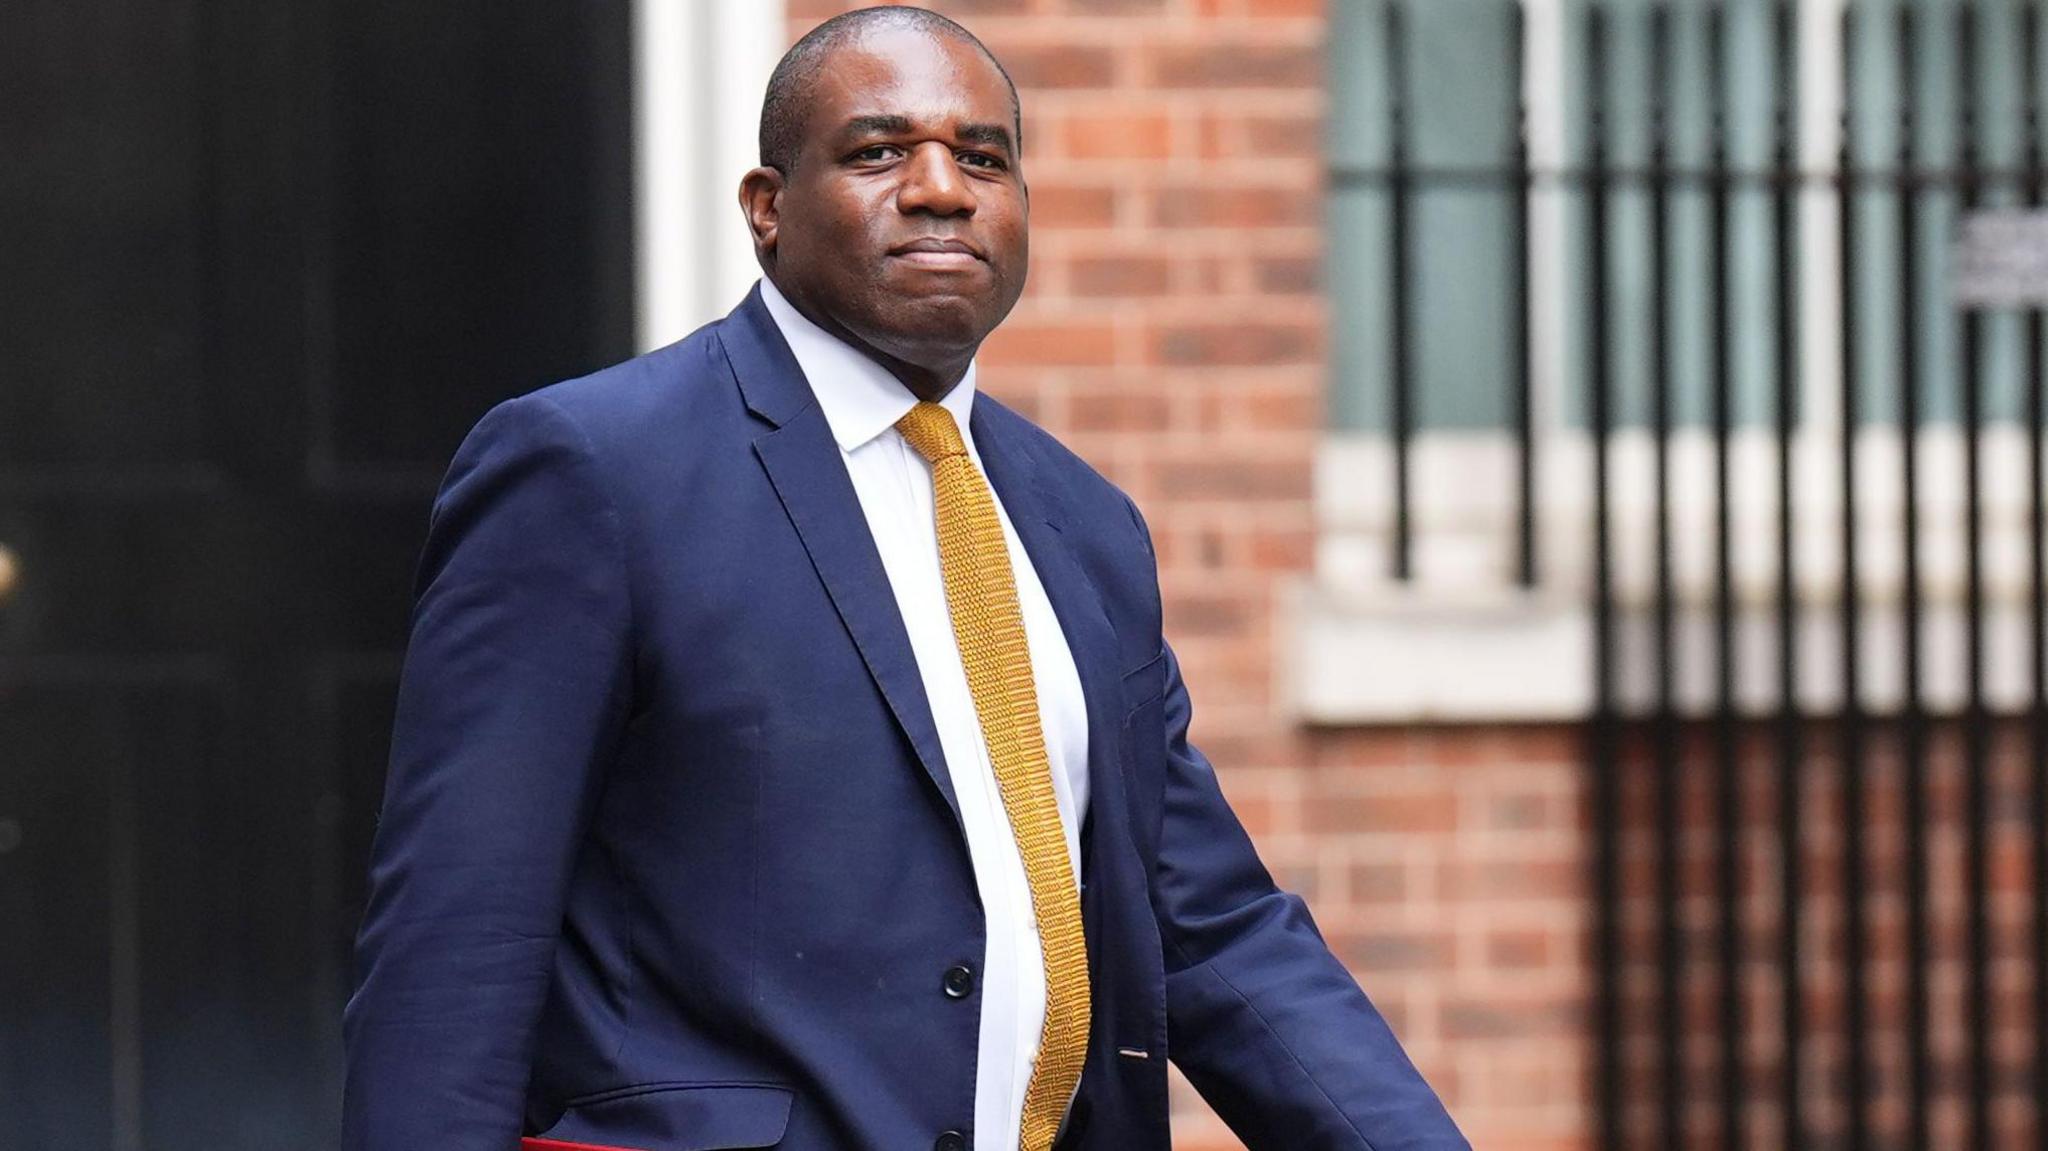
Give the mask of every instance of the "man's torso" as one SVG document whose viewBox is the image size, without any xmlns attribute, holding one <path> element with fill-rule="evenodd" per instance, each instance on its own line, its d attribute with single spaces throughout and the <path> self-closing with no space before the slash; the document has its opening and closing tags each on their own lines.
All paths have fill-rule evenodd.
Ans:
<svg viewBox="0 0 2048 1151">
<path fill-rule="evenodd" d="M 529 1094 L 528 1129 L 589 1143 L 648 1124 L 648 1108 L 680 1107 L 679 1129 L 718 1130 L 718 1109 L 773 1116 L 788 1090 L 787 1147 L 914 1146 L 973 1125 L 981 998 L 948 996 L 944 973 L 959 965 L 983 972 L 990 938 L 959 805 L 972 797 L 952 771 L 890 576 L 821 412 L 790 393 L 788 354 L 745 308 L 714 330 L 599 375 L 542 390 L 585 434 L 619 518 L 635 629 L 632 713 L 608 769 L 576 868 Z M 1078 841 L 1098 1019 L 1070 1133 L 1078 1140 L 1121 1128 L 1122 1147 L 1145 1145 L 1119 1113 L 1135 1105 L 1164 1146 L 1164 1003 L 1158 943 L 1145 892 L 1144 824 L 1157 821 L 1159 722 L 1158 603 L 1144 542 L 1119 493 L 1019 418 L 983 397 L 973 424 L 986 468 L 1063 628 L 1084 695 L 1091 804 Z M 1131 721 L 1156 729 L 1133 739 Z"/>
</svg>

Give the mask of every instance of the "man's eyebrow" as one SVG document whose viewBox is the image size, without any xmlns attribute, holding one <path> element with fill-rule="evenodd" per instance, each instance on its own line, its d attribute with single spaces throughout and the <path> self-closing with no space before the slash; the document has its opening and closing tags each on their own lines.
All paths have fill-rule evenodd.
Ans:
<svg viewBox="0 0 2048 1151">
<path fill-rule="evenodd" d="M 913 125 L 907 117 L 891 114 L 870 114 L 850 117 L 841 128 L 841 137 L 851 139 L 874 135 L 904 135 L 912 131 Z M 1007 153 L 1014 153 L 1014 144 L 1009 128 L 997 123 L 964 122 L 955 125 L 955 134 L 962 142 L 999 147 Z"/>
<path fill-rule="evenodd" d="M 848 138 L 869 135 L 897 135 L 907 133 L 911 126 L 909 120 L 904 116 L 885 114 L 852 116 L 842 127 L 841 135 Z"/>
<path fill-rule="evenodd" d="M 955 134 L 965 142 L 997 146 L 1007 152 L 1015 151 L 1010 131 L 1002 125 L 993 123 L 962 123 L 955 126 Z"/>
</svg>

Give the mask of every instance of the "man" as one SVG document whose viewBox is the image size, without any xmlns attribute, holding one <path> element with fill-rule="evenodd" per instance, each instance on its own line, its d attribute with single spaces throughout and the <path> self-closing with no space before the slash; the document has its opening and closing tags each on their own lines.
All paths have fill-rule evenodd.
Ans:
<svg viewBox="0 0 2048 1151">
<path fill-rule="evenodd" d="M 1162 632 L 1154 559 L 1140 515 L 1122 493 L 1022 418 L 975 391 L 974 351 L 1020 297 L 1028 259 L 1015 88 L 965 29 L 924 11 L 887 7 L 829 20 L 789 51 L 771 81 L 762 117 L 762 161 L 740 188 L 765 280 L 732 314 L 667 349 L 495 406 L 459 449 L 435 507 L 425 550 L 347 1032 L 346 1145 L 353 1151 L 598 1147 L 678 1151 L 715 1148 L 1166 1151 L 1168 1056 L 1257 1151 L 1463 1148 L 1465 1142 L 1294 897 L 1276 890 L 1186 732 L 1191 704 Z"/>
</svg>

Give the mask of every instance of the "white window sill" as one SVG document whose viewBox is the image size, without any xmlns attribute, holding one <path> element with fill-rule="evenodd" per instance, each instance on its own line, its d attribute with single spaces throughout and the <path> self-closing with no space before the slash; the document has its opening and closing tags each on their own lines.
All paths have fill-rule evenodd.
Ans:
<svg viewBox="0 0 2048 1151">
<path fill-rule="evenodd" d="M 1568 721 L 1590 715 L 1595 687 L 1591 589 L 1590 445 L 1582 434 L 1559 433 L 1539 453 L 1541 586 L 1532 592 L 1511 583 L 1515 515 L 1511 444 L 1496 434 L 1423 436 L 1413 445 L 1416 580 L 1406 586 L 1387 578 L 1390 454 L 1381 438 L 1334 438 L 1326 444 L 1318 476 L 1322 539 L 1315 573 L 1287 589 L 1280 616 L 1287 639 L 1279 686 L 1299 719 L 1309 723 Z M 1948 428 L 1929 430 L 1921 441 L 1922 703 L 1932 713 L 1956 712 L 1966 703 L 1968 656 L 1960 438 Z M 1986 702 L 1996 711 L 2023 707 L 2031 690 L 2024 437 L 2008 426 L 1987 431 L 1984 442 Z M 1842 705 L 1838 443 L 1825 435 L 1796 441 L 1797 696 L 1804 709 L 1831 713 Z M 1733 446 L 1736 706 L 1744 714 L 1769 714 L 1779 707 L 1775 445 L 1767 433 L 1747 432 Z M 1860 699 L 1871 712 L 1893 712 L 1904 701 L 1901 507 L 1897 435 L 1874 428 L 1859 436 Z M 1717 704 L 1711 443 L 1698 433 L 1681 433 L 1672 444 L 1674 688 L 1680 711 L 1707 715 Z M 1649 443 L 1640 433 L 1616 437 L 1612 452 L 1617 704 L 1626 712 L 1645 711 L 1654 703 L 1656 652 L 1653 627 L 1654 528 Z"/>
<path fill-rule="evenodd" d="M 1282 614 L 1294 627 L 1286 695 L 1301 720 L 1320 724 L 1529 720 L 1564 721 L 1585 715 L 1592 695 L 1592 635 L 1584 609 L 1537 593 L 1435 593 L 1420 589 L 1342 589 L 1308 579 L 1291 588 Z"/>
</svg>

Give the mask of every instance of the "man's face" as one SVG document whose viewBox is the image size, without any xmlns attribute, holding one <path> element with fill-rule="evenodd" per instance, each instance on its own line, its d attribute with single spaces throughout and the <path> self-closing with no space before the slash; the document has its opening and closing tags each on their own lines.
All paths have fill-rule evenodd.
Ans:
<svg viewBox="0 0 2048 1151">
<path fill-rule="evenodd" d="M 1027 199 L 1019 163 L 1011 91 L 997 68 L 971 45 L 911 29 L 880 29 L 830 54 L 815 82 L 795 167 L 771 203 L 751 208 L 759 244 L 784 292 L 807 312 L 886 355 L 923 367 L 951 362 L 970 352 L 1007 315 L 1021 294 L 1028 266 Z"/>
</svg>

